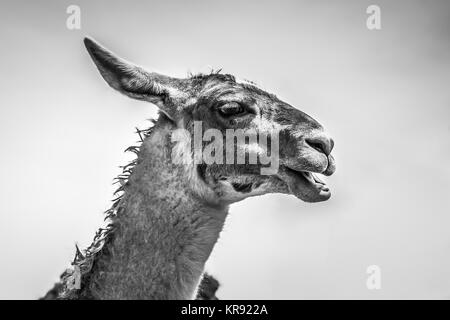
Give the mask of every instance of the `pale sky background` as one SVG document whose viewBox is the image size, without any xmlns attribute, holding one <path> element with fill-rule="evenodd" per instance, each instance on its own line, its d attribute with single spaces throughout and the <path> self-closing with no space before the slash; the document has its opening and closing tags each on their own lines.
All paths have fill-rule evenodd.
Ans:
<svg viewBox="0 0 450 320">
<path fill-rule="evenodd" d="M 270 195 L 246 200 L 231 207 L 231 214 L 207 267 L 223 283 L 217 295 L 222 299 L 289 299 L 336 298 L 383 299 L 450 298 L 450 89 L 450 1 L 84 1 L 1 1 L 0 5 L 1 75 L 0 118 L 0 295 L 0 299 L 37 298 L 48 290 L 73 258 L 75 242 L 85 248 L 103 222 L 103 211 L 109 207 L 113 189 L 112 180 L 129 158 L 122 150 L 136 141 L 134 126 L 144 128 L 156 113 L 155 106 L 123 97 L 108 87 L 98 73 L 84 49 L 82 38 L 89 34 L 129 61 L 175 76 L 184 76 L 189 72 L 208 71 L 210 66 L 253 81 L 319 120 L 334 137 L 337 172 L 327 179 L 334 193 L 329 201 L 316 204 L 304 203 L 292 196 Z M 382 30 L 370 32 L 366 27 L 366 9 L 371 3 L 381 6 Z M 67 30 L 66 9 L 71 3 L 81 6 L 82 30 Z M 382 289 L 373 291 L 366 289 L 366 267 L 380 265 Z"/>
</svg>

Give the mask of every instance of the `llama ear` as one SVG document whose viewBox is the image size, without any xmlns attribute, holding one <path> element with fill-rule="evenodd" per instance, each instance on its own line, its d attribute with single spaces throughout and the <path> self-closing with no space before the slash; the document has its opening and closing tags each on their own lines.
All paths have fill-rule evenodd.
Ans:
<svg viewBox="0 0 450 320">
<path fill-rule="evenodd" d="M 90 38 L 85 38 L 84 43 L 92 59 L 96 65 L 102 76 L 109 85 L 123 94 L 135 99 L 148 101 L 157 105 L 159 109 L 172 119 L 175 110 L 172 110 L 169 100 L 181 94 L 177 88 L 178 79 L 173 78 L 156 73 L 150 73 L 139 67 L 122 59 Z"/>
</svg>

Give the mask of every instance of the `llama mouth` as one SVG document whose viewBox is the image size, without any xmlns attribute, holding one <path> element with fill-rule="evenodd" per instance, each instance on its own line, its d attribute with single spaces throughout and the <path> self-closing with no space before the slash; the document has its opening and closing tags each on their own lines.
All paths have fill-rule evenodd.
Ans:
<svg viewBox="0 0 450 320">
<path fill-rule="evenodd" d="M 330 190 L 326 183 L 319 178 L 315 173 L 308 171 L 298 171 L 288 167 L 280 167 L 280 171 L 279 173 L 280 177 L 288 186 L 291 193 L 302 200 L 308 202 L 318 202 L 327 200 L 330 198 L 331 194 Z"/>
</svg>

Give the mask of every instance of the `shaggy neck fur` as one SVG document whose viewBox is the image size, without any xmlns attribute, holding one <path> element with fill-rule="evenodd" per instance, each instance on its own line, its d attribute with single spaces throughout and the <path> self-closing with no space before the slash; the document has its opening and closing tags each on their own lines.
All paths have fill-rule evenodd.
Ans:
<svg viewBox="0 0 450 320">
<path fill-rule="evenodd" d="M 92 263 L 85 263 L 89 258 L 83 256 L 84 261 L 78 264 L 82 274 L 81 287 L 76 298 L 114 299 L 190 299 L 195 298 L 197 287 L 202 276 L 205 264 L 218 238 L 228 211 L 228 206 L 205 202 L 192 188 L 192 174 L 185 166 L 174 164 L 171 157 L 172 147 L 170 136 L 173 124 L 168 121 L 159 120 L 149 135 L 145 138 L 139 151 L 137 161 L 127 182 L 124 186 L 124 192 L 111 219 L 112 223 L 100 249 L 93 256 Z"/>
</svg>

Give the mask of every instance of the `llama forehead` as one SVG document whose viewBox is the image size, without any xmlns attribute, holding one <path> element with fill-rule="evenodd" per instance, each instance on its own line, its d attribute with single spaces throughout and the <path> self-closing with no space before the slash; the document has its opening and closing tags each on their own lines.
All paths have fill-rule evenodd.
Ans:
<svg viewBox="0 0 450 320">
<path fill-rule="evenodd" d="M 212 74 L 202 76 L 198 75 L 190 78 L 193 98 L 191 102 L 202 100 L 206 102 L 216 101 L 214 100 L 243 102 L 249 105 L 268 106 L 275 105 L 281 102 L 276 96 L 256 86 L 256 84 L 247 80 L 237 80 L 234 76 L 226 74 Z"/>
<path fill-rule="evenodd" d="M 219 94 L 225 91 L 231 93 L 234 91 L 237 95 L 241 92 L 244 94 L 270 98 L 277 99 L 275 95 L 268 92 L 258 87 L 256 83 L 249 80 L 240 79 L 228 74 L 213 73 L 209 74 L 201 74 L 193 75 L 188 79 L 191 83 L 191 85 L 194 89 L 194 95 L 199 94 L 210 95 Z"/>
</svg>

